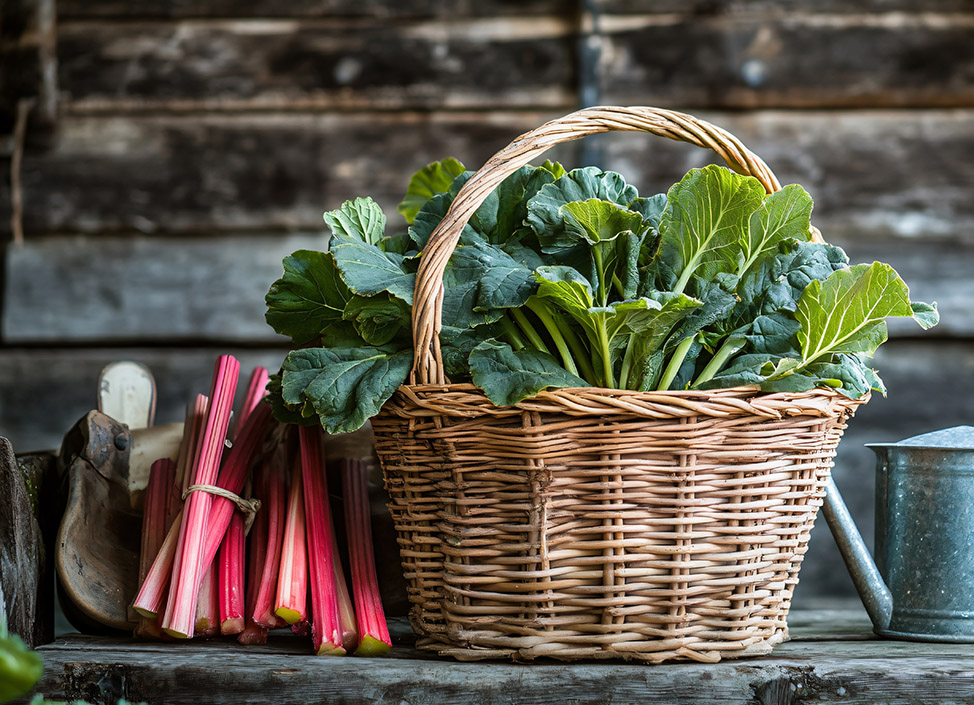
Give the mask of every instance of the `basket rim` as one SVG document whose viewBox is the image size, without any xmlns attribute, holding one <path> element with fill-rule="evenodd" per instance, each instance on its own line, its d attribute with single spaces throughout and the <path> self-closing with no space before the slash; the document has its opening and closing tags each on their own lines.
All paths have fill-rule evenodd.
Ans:
<svg viewBox="0 0 974 705">
<path fill-rule="evenodd" d="M 491 402 L 483 391 L 471 383 L 401 385 L 383 407 L 382 411 L 401 416 L 492 417 L 519 416 L 525 413 L 556 413 L 581 417 L 613 415 L 659 419 L 706 416 L 724 418 L 751 416 L 766 419 L 779 419 L 798 416 L 830 418 L 851 416 L 856 408 L 868 402 L 871 397 L 870 392 L 858 399 L 852 399 L 831 388 L 817 388 L 804 392 L 763 392 L 756 386 L 743 386 L 711 390 L 687 390 L 643 391 L 589 387 L 562 388 L 542 391 L 535 396 L 506 407 L 498 407 Z"/>
</svg>

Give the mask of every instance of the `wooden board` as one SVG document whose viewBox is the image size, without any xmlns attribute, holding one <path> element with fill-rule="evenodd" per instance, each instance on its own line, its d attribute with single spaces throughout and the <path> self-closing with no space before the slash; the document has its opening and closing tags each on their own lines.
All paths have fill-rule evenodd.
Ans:
<svg viewBox="0 0 974 705">
<path fill-rule="evenodd" d="M 78 236 L 57 236 L 30 239 L 23 248 L 11 248 L 7 256 L 2 334 L 8 343 L 136 343 L 208 342 L 278 344 L 285 342 L 264 322 L 264 297 L 269 287 L 282 273 L 281 258 L 298 249 L 321 249 L 324 245 L 323 234 L 244 234 L 233 236 L 199 236 L 191 239 L 157 236 L 107 236 L 95 239 Z M 955 244 L 944 240 L 841 241 L 853 262 L 880 260 L 891 263 L 910 285 L 914 299 L 939 302 L 943 324 L 921 335 L 925 338 L 974 335 L 974 276 L 974 243 Z M 913 321 L 893 321 L 892 336 L 916 336 L 922 332 Z"/>
<path fill-rule="evenodd" d="M 778 12 L 730 12 L 707 16 L 685 11 L 666 15 L 604 16 L 599 23 L 605 36 L 601 51 L 600 81 L 601 103 L 622 105 L 647 104 L 682 108 L 830 108 L 957 106 L 974 106 L 974 13 L 914 15 L 908 13 L 837 15 Z"/>
<path fill-rule="evenodd" d="M 854 14 L 910 13 L 916 15 L 944 12 L 966 12 L 974 10 L 971 0 L 924 0 L 923 4 L 912 0 L 593 0 L 593 5 L 605 14 L 646 14 L 689 13 L 703 17 L 730 14 L 752 14 L 761 13 L 773 15 L 819 13 Z"/>
<path fill-rule="evenodd" d="M 145 645 L 96 638 L 66 637 L 40 650 L 45 660 L 45 675 L 37 691 L 56 698 L 92 697 L 141 699 L 165 692 L 167 703 L 196 703 L 203 687 L 214 702 L 254 703 L 339 702 L 350 704 L 393 702 L 455 704 L 600 702 L 605 703 L 691 703 L 780 705 L 803 702 L 844 703 L 910 702 L 917 703 L 969 702 L 974 692 L 969 675 L 974 663 L 974 647 L 967 645 L 916 644 L 873 639 L 861 609 L 837 610 L 804 620 L 801 639 L 778 646 L 770 656 L 710 664 L 680 663 L 657 667 L 620 663 L 462 663 L 430 657 L 404 646 L 394 647 L 392 659 L 313 658 L 301 641 L 285 638 L 262 647 L 239 647 L 234 643 Z M 792 621 L 803 622 L 802 614 L 796 612 Z"/>
<path fill-rule="evenodd" d="M 37 519 L 39 487 L 30 489 L 14 455 L 13 448 L 8 439 L 0 436 L 0 510 L 0 616 L 11 631 L 19 636 L 31 647 L 44 643 L 51 625 L 51 605 L 44 602 L 52 597 L 48 585 L 54 582 L 41 529 Z"/>
<path fill-rule="evenodd" d="M 555 116 L 551 113 L 498 111 L 490 113 L 209 114 L 177 116 L 76 117 L 63 120 L 53 150 L 26 154 L 23 167 L 24 227 L 27 236 L 55 232 L 103 233 L 114 230 L 197 232 L 208 229 L 320 229 L 321 213 L 357 196 L 371 195 L 392 212 L 404 194 L 410 175 L 429 162 L 452 155 L 471 165 L 479 165 L 517 135 Z M 9 188 L 0 182 L 0 232 L 9 227 Z"/>
<path fill-rule="evenodd" d="M 137 110 L 383 108 L 462 108 L 547 107 L 568 110 L 577 103 L 576 39 L 578 24 L 571 12 L 550 16 L 406 21 L 315 19 L 184 20 L 175 22 L 65 21 L 58 26 L 58 71 L 68 110 L 79 112 Z M 948 17 L 734 13 L 711 16 L 684 12 L 668 14 L 607 15 L 601 19 L 600 102 L 697 108 L 943 106 L 974 106 L 974 16 Z"/>
<path fill-rule="evenodd" d="M 88 18 L 119 18 L 154 19 L 196 17 L 257 17 L 290 18 L 340 16 L 397 18 L 408 17 L 455 17 L 513 15 L 542 15 L 560 12 L 565 4 L 559 0 L 456 0 L 446 3 L 436 0 L 399 0 L 392 2 L 385 0 L 293 0 L 284 4 L 273 0 L 250 0 L 243 2 L 236 0 L 172 0 L 163 3 L 147 0 L 58 0 L 58 16 L 63 19 Z"/>
<path fill-rule="evenodd" d="M 101 234 L 111 231 L 196 232 L 212 229 L 320 229 L 321 212 L 355 196 L 370 194 L 389 211 L 400 201 L 410 174 L 427 162 L 453 155 L 475 168 L 519 134 L 555 116 L 551 113 L 497 111 L 489 113 L 364 113 L 74 117 L 63 120 L 53 150 L 26 154 L 23 172 L 26 237 L 62 231 Z M 974 231 L 974 204 L 968 185 L 974 181 L 974 110 L 910 111 L 700 113 L 730 131 L 768 162 L 783 181 L 803 183 L 816 200 L 815 221 L 828 238 L 898 235 L 906 237 L 929 236 L 970 240 Z M 708 161 L 711 153 L 646 135 L 603 135 L 604 166 L 621 171 L 646 194 L 666 188 L 690 168 Z M 8 228 L 8 188 L 0 183 L 0 229 Z M 573 145 L 553 149 L 551 156 L 576 166 Z"/>
<path fill-rule="evenodd" d="M 271 284 L 283 274 L 282 258 L 298 249 L 323 249 L 323 233 L 181 238 L 164 237 L 108 237 L 95 240 L 77 236 L 33 239 L 22 248 L 12 248 L 8 254 L 3 335 L 8 342 L 156 342 L 161 343 L 213 341 L 282 344 L 287 340 L 275 334 L 264 321 L 264 297 Z"/>
<path fill-rule="evenodd" d="M 171 22 L 60 22 L 58 29 L 58 72 L 67 100 L 65 107 L 73 112 L 144 110 L 340 109 L 465 108 L 499 109 L 512 107 L 555 108 L 568 112 L 575 104 L 575 26 L 568 15 L 532 18 L 517 17 L 423 21 L 355 20 L 202 20 Z"/>
</svg>

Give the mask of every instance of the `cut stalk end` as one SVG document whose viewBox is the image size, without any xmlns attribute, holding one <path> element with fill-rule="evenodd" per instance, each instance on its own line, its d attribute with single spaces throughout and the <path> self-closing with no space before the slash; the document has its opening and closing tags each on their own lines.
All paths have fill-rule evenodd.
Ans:
<svg viewBox="0 0 974 705">
<path fill-rule="evenodd" d="M 283 607 L 279 607 L 275 610 L 275 614 L 282 619 L 289 625 L 293 625 L 301 621 L 302 617 L 299 611 Z"/>
<path fill-rule="evenodd" d="M 391 650 L 391 644 L 366 634 L 362 639 L 357 649 L 355 651 L 353 655 L 367 657 L 374 657 L 383 656 Z"/>
</svg>

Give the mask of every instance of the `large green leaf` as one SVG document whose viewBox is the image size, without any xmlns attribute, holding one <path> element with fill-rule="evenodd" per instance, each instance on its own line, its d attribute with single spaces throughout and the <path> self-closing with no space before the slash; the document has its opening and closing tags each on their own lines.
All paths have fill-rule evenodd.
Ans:
<svg viewBox="0 0 974 705">
<path fill-rule="evenodd" d="M 506 309 L 523 305 L 534 288 L 533 273 L 499 248 L 476 237 L 465 243 L 461 242 L 456 248 L 444 272 L 443 324 L 449 326 L 472 327 L 496 321 Z"/>
<path fill-rule="evenodd" d="M 691 170 L 681 181 L 670 189 L 667 196 L 668 203 L 660 222 L 661 256 L 678 278 L 673 290 L 681 294 L 693 277 L 699 273 L 704 280 L 711 280 L 719 272 L 738 274 L 743 261 L 743 238 L 750 216 L 761 205 L 766 191 L 757 179 L 736 174 L 723 167 L 711 165 L 701 169 Z"/>
<path fill-rule="evenodd" d="M 446 192 L 455 178 L 464 173 L 465 169 L 464 165 L 454 158 L 448 158 L 441 161 L 431 163 L 421 169 L 412 176 L 409 182 L 407 191 L 402 201 L 398 206 L 398 212 L 402 214 L 408 224 L 412 224 L 422 207 L 435 195 Z"/>
<path fill-rule="evenodd" d="M 625 321 L 625 327 L 631 335 L 627 343 L 623 364 L 627 370 L 623 375 L 626 388 L 648 391 L 656 387 L 664 358 L 664 345 L 674 328 L 691 313 L 702 306 L 703 302 L 685 295 L 668 292 L 653 292 L 651 298 L 657 304 L 657 308 L 648 308 L 644 313 L 633 315 Z"/>
<path fill-rule="evenodd" d="M 535 395 L 543 389 L 588 386 L 584 380 L 568 372 L 550 355 L 526 349 L 515 352 L 508 344 L 488 339 L 476 346 L 469 355 L 469 363 L 473 383 L 484 391 L 490 400 L 497 406 L 508 406 Z"/>
<path fill-rule="evenodd" d="M 622 176 L 614 172 L 604 172 L 594 166 L 571 171 L 553 182 L 542 187 L 528 203 L 525 223 L 534 230 L 545 252 L 554 252 L 573 246 L 578 238 L 577 233 L 570 233 L 566 231 L 562 207 L 570 202 L 596 199 L 611 202 L 624 207 L 633 202 L 638 196 L 636 189 L 626 183 Z"/>
<path fill-rule="evenodd" d="M 885 318 L 892 316 L 913 316 L 908 287 L 890 265 L 874 262 L 836 271 L 824 281 L 816 280 L 809 283 L 798 302 L 796 317 L 801 326 L 798 335 L 805 366 L 825 356 L 840 353 L 859 353 L 871 356 L 887 336 Z"/>
<path fill-rule="evenodd" d="M 608 201 L 593 198 L 583 201 L 574 201 L 563 205 L 560 210 L 566 230 L 585 240 L 592 245 L 614 239 L 624 232 L 639 234 L 645 229 L 641 215 Z"/>
<path fill-rule="evenodd" d="M 358 429 L 381 408 L 398 386 L 404 383 L 411 367 L 413 354 L 411 350 L 393 352 L 372 347 L 331 349 L 309 348 L 291 351 L 282 366 L 282 400 L 291 408 L 299 408 L 304 416 L 311 410 L 317 415 L 326 431 L 333 434 L 350 432 Z"/>
<path fill-rule="evenodd" d="M 332 254 L 306 250 L 299 250 L 283 260 L 284 276 L 272 284 L 265 298 L 267 309 L 265 316 L 267 322 L 277 333 L 289 336 L 295 344 L 302 345 L 317 338 L 327 327 L 342 321 L 344 308 L 351 294 L 340 276 Z"/>
<path fill-rule="evenodd" d="M 408 337 L 410 329 L 410 307 L 400 299 L 384 293 L 373 297 L 352 296 L 348 302 L 343 313 L 344 320 L 352 322 L 355 330 L 364 342 L 371 345 L 382 346 L 399 336 Z"/>
<path fill-rule="evenodd" d="M 323 213 L 323 219 L 335 237 L 361 242 L 378 247 L 382 250 L 386 220 L 385 216 L 379 205 L 369 197 L 344 202 L 340 209 Z"/>
<path fill-rule="evenodd" d="M 565 174 L 565 169 L 560 164 L 547 161 L 540 167 L 527 166 L 522 167 L 509 176 L 488 196 L 470 219 L 470 226 L 482 237 L 492 244 L 502 244 L 507 242 L 522 226 L 527 214 L 527 205 L 530 199 L 544 186 Z"/>
<path fill-rule="evenodd" d="M 362 242 L 337 237 L 332 240 L 330 251 L 334 258 L 342 279 L 347 286 L 353 293 L 367 297 L 374 296 L 382 292 L 387 292 L 408 304 L 412 303 L 413 292 L 415 284 L 415 274 L 406 270 L 401 256 L 394 253 L 385 253 L 378 246 Z"/>
<path fill-rule="evenodd" d="M 759 208 L 750 215 L 744 241 L 744 263 L 740 270 L 742 275 L 761 258 L 775 251 L 779 243 L 787 239 L 806 241 L 810 239 L 810 218 L 813 202 L 809 194 L 799 185 L 789 185 L 764 199 Z"/>
</svg>

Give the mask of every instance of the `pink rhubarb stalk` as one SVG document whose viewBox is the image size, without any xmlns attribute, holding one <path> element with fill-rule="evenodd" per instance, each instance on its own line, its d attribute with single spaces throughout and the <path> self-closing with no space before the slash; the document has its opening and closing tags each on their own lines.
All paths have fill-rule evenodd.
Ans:
<svg viewBox="0 0 974 705">
<path fill-rule="evenodd" d="M 183 434 L 177 461 L 175 478 L 170 505 L 170 512 L 172 516 L 181 511 L 184 503 L 182 496 L 190 481 L 198 442 L 204 431 L 204 427 L 209 406 L 209 397 L 199 394 L 194 402 L 187 404 L 186 409 Z"/>
<path fill-rule="evenodd" d="M 269 378 L 269 374 L 266 368 L 258 366 L 252 372 L 248 382 L 248 385 L 238 419 L 235 423 L 230 435 L 231 440 L 235 438 L 238 431 L 242 426 L 247 417 L 266 395 L 268 392 L 266 388 Z"/>
<path fill-rule="evenodd" d="M 275 604 L 275 614 L 287 623 L 292 625 L 307 619 L 307 591 L 308 577 L 305 529 L 305 512 L 302 493 L 302 475 L 300 462 L 296 462 L 292 473 L 283 538 Z"/>
<path fill-rule="evenodd" d="M 138 595 L 133 605 L 135 611 L 145 618 L 154 619 L 158 617 L 168 591 L 172 569 L 180 532 L 182 516 L 181 512 L 176 515 L 171 525 L 146 577 L 143 581 Z"/>
<path fill-rule="evenodd" d="M 391 641 L 381 602 L 375 567 L 367 484 L 367 473 L 365 464 L 358 460 L 344 459 L 342 463 L 343 490 L 351 575 L 360 642 L 355 655 L 374 656 L 385 654 L 391 647 Z"/>
<path fill-rule="evenodd" d="M 180 535 L 175 556 L 168 600 L 163 622 L 164 631 L 175 638 L 188 638 L 192 636 L 196 612 L 197 597 L 204 573 L 213 563 L 203 561 L 204 540 L 212 502 L 212 494 L 196 490 L 188 496 L 183 513 Z M 218 358 L 210 394 L 210 403 L 204 433 L 198 446 L 193 465 L 192 484 L 212 485 L 216 483 L 239 372 L 239 362 L 231 356 L 223 355 Z"/>
<path fill-rule="evenodd" d="M 172 460 L 165 458 L 154 462 L 150 468 L 150 474 L 144 498 L 144 505 L 139 574 L 139 585 L 143 584 L 156 557 L 165 540 L 168 527 L 170 497 L 176 471 L 176 467 Z M 139 638 L 161 638 L 162 632 L 157 618 L 148 618 L 140 615 L 134 635 Z"/>
<path fill-rule="evenodd" d="M 244 516 L 238 511 L 233 516 L 218 554 L 219 581 L 220 632 L 225 635 L 233 635 L 241 633 L 245 626 L 245 587 L 244 583 L 245 545 Z"/>
<path fill-rule="evenodd" d="M 194 635 L 208 639 L 220 634 L 219 615 L 219 603 L 218 572 L 215 565 L 211 565 L 205 573 L 198 593 L 196 617 L 194 627 Z"/>
<path fill-rule="evenodd" d="M 249 472 L 272 421 L 271 409 L 268 404 L 259 404 L 245 420 L 236 441 L 220 471 L 217 485 L 239 495 L 242 491 Z M 220 496 L 213 496 L 212 504 L 204 541 L 203 556 L 204 562 L 210 562 L 214 560 L 233 516 L 238 509 L 232 501 Z"/>
<path fill-rule="evenodd" d="M 346 653 L 353 653 L 359 644 L 356 615 L 341 563 L 337 537 L 332 526 L 332 532 L 335 580 L 336 584 L 342 633 L 342 646 Z"/>
<path fill-rule="evenodd" d="M 253 617 L 262 573 L 266 560 L 268 525 L 268 514 L 263 507 L 267 493 L 265 472 L 257 472 L 255 482 L 255 495 L 262 501 L 262 509 L 258 512 L 250 534 L 247 550 L 249 557 L 247 573 L 246 598 L 246 627 L 238 636 L 238 642 L 245 645 L 265 644 L 267 639 L 267 629 L 256 623 Z"/>
<path fill-rule="evenodd" d="M 316 654 L 345 655 L 345 650 L 342 645 L 342 626 L 336 581 L 335 555 L 333 551 L 332 522 L 326 483 L 321 432 L 317 426 L 304 426 L 299 428 L 300 451 L 303 482 L 312 606 L 311 610 L 312 638 Z"/>
<path fill-rule="evenodd" d="M 250 614 L 256 623 L 268 629 L 284 626 L 286 622 L 274 613 L 277 590 L 287 507 L 286 468 L 288 455 L 286 443 L 282 443 L 275 451 L 271 458 L 263 465 L 259 474 L 264 482 L 264 490 L 260 515 L 265 517 L 267 525 L 265 534 L 263 539 L 266 543 L 260 569 L 258 591 Z"/>
</svg>

